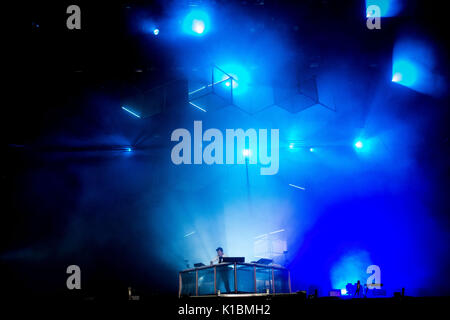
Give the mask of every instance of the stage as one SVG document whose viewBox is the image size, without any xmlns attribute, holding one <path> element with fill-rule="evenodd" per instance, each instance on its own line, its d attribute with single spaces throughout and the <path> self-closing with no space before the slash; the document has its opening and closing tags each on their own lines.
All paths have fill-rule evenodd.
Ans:
<svg viewBox="0 0 450 320">
<path fill-rule="evenodd" d="M 448 13 L 437 1 L 423 0 L 100 0 L 51 3 L 37 0 L 27 7 L 32 24 L 26 55 L 6 63 L 17 68 L 20 81 L 13 83 L 15 102 L 2 108 L 4 163 L 1 176 L 3 221 L 0 225 L 0 260 L 3 292 L 13 301 L 86 308 L 142 310 L 146 318 L 190 317 L 236 319 L 247 316 L 289 319 L 307 318 L 303 311 L 341 313 L 347 318 L 388 315 L 384 308 L 410 309 L 450 305 L 450 254 L 450 115 Z"/>
</svg>

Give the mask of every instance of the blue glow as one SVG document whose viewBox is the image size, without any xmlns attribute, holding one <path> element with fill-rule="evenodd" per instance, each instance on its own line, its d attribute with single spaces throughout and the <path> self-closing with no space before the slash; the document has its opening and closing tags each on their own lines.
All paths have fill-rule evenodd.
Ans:
<svg viewBox="0 0 450 320">
<path fill-rule="evenodd" d="M 232 88 L 233 86 L 233 89 L 237 88 L 239 84 L 236 80 L 239 78 L 235 75 L 231 75 L 235 80 L 232 79 L 228 76 L 223 74 L 222 81 L 227 81 L 223 84 L 228 87 L 232 86 L 231 85 L 231 81 L 233 83 Z"/>
<path fill-rule="evenodd" d="M 366 281 L 367 277 L 369 276 L 366 272 L 368 266 L 372 265 L 370 258 L 370 256 L 368 252 L 364 250 L 355 250 L 346 253 L 341 256 L 339 260 L 335 262 L 331 269 L 330 274 L 331 279 L 332 287 L 338 289 L 345 289 L 347 284 L 350 283 L 354 284 L 359 280 L 363 286 Z"/>
<path fill-rule="evenodd" d="M 220 69 L 226 73 L 224 73 L 219 70 L 215 70 L 214 77 L 220 81 L 224 81 L 224 86 L 230 87 L 232 81 L 233 95 L 238 95 L 246 92 L 247 91 L 251 81 L 251 77 L 249 72 L 248 72 L 247 68 L 240 64 L 236 63 L 228 63 L 221 65 L 219 65 Z M 230 79 L 230 75 L 232 78 L 234 79 Z"/>
<path fill-rule="evenodd" d="M 418 70 L 416 64 L 411 61 L 407 60 L 398 60 L 394 62 L 393 69 L 393 74 L 392 81 L 403 85 L 409 87 L 413 86 L 416 84 L 418 77 Z"/>
<path fill-rule="evenodd" d="M 392 70 L 392 80 L 393 82 L 407 87 L 418 92 L 435 96 L 443 95 L 446 91 L 446 82 L 445 77 L 438 73 L 436 57 L 434 45 L 428 41 L 408 38 L 402 38 L 395 43 L 393 55 Z"/>
<path fill-rule="evenodd" d="M 347 295 L 347 290 L 345 289 L 341 289 L 341 295 Z"/>
<path fill-rule="evenodd" d="M 294 188 L 302 190 L 307 190 L 303 187 L 302 187 L 292 184 L 290 184 L 288 185 Z"/>
<path fill-rule="evenodd" d="M 209 86 L 203 86 L 188 93 L 190 95 L 191 95 L 204 89 L 205 89 L 211 85 L 207 85 Z"/>
<path fill-rule="evenodd" d="M 159 33 L 159 29 L 157 28 L 155 23 L 151 19 L 143 18 L 140 23 L 140 27 L 143 32 L 147 34 L 151 34 L 156 35 Z"/>
<path fill-rule="evenodd" d="M 251 156 L 251 150 L 249 149 L 244 149 L 243 152 L 243 156 L 247 158 Z"/>
<path fill-rule="evenodd" d="M 213 84 L 209 84 L 204 86 L 203 86 L 188 93 L 190 95 L 191 95 L 207 88 L 211 87 L 212 85 Z M 214 84 L 214 86 L 223 82 L 227 80 L 228 78 L 218 81 L 217 80 Z M 228 82 L 228 85 L 227 84 L 226 82 L 225 85 L 228 86 L 230 85 Z"/>
<path fill-rule="evenodd" d="M 118 152 L 108 152 L 89 161 L 71 161 L 67 179 L 59 179 L 61 172 L 52 169 L 53 161 L 45 161 L 49 166 L 33 170 L 27 192 L 35 183 L 37 192 L 46 190 L 43 199 L 51 211 L 59 212 L 58 204 L 67 207 L 69 217 L 77 216 L 78 210 L 88 210 L 89 219 L 76 219 L 73 225 L 67 225 L 67 239 L 59 251 L 82 255 L 86 240 L 93 241 L 93 248 L 103 248 L 105 239 L 138 247 L 134 250 L 113 249 L 128 253 L 123 260 L 131 266 L 140 265 L 144 273 L 131 274 L 131 282 L 143 279 L 150 290 L 166 285 L 176 290 L 177 281 L 164 281 L 186 267 L 185 258 L 191 266 L 197 262 L 209 263 L 219 245 L 230 256 L 245 256 L 247 261 L 255 260 L 254 238 L 285 228 L 289 254 L 277 256 L 279 263 L 290 268 L 293 292 L 317 285 L 320 295 L 326 295 L 329 289 L 344 289 L 347 282 L 367 279 L 366 268 L 372 261 L 381 267 L 383 288 L 393 291 L 406 286 L 407 295 L 414 295 L 413 289 L 432 287 L 426 293 L 438 290 L 434 284 L 449 288 L 444 272 L 449 246 L 447 224 L 439 223 L 445 190 L 434 178 L 440 167 L 432 168 L 425 159 L 438 157 L 440 148 L 427 147 L 421 139 L 440 113 L 430 112 L 440 102 L 422 97 L 405 86 L 409 76 L 404 61 L 416 70 L 416 80 L 411 88 L 422 91 L 426 82 L 423 71 L 439 71 L 443 65 L 428 55 L 425 43 L 396 41 L 391 70 L 376 72 L 375 78 L 364 66 L 347 69 L 358 53 L 332 55 L 328 68 L 317 69 L 319 97 L 328 105 L 336 95 L 338 114 L 318 105 L 295 114 L 288 111 L 298 100 L 287 101 L 291 93 L 283 88 L 298 83 L 295 58 L 310 60 L 289 37 L 280 36 L 280 30 L 267 26 L 252 33 L 244 31 L 257 20 L 238 12 L 223 12 L 210 20 L 227 26 L 226 32 L 219 34 L 219 28 L 203 29 L 204 37 L 180 36 L 184 13 L 175 5 L 173 25 L 163 22 L 161 38 L 154 37 L 155 24 L 149 24 L 146 42 L 179 41 L 179 52 L 171 54 L 182 78 L 189 79 L 190 104 L 175 113 L 137 121 L 134 117 L 147 117 L 137 100 L 120 104 L 131 116 L 116 109 L 114 117 L 107 115 L 116 95 L 95 94 L 99 122 L 79 117 L 72 118 L 74 138 L 62 136 L 68 145 L 80 142 L 78 128 L 85 128 L 90 138 L 87 145 L 121 146 Z M 168 132 L 180 126 L 191 132 L 191 161 L 195 156 L 193 121 L 203 119 L 203 132 L 215 127 L 225 134 L 225 128 L 280 128 L 279 174 L 272 176 L 260 176 L 258 166 L 205 165 L 171 165 Z M 215 109 L 216 94 L 199 101 L 195 97 L 211 91 L 211 62 L 239 80 L 232 84 L 223 73 L 214 78 L 218 94 L 234 92 L 234 105 Z M 54 190 L 62 193 L 61 183 L 67 183 L 70 190 L 67 201 L 55 204 Z M 158 279 L 145 278 L 152 263 L 164 266 Z M 91 153 L 78 152 L 61 154 L 46 153 L 44 157 L 92 157 Z M 246 147 L 254 153 L 247 163 L 258 157 L 258 149 L 249 144 L 232 150 L 236 158 Z M 80 238 L 77 232 L 80 226 L 88 234 L 99 234 L 99 237 Z M 115 225 L 102 223 L 104 209 Z M 158 153 L 153 148 L 162 140 L 164 149 Z M 388 63 L 382 49 L 381 70 Z M 53 182 L 46 188 L 39 187 L 42 181 Z M 119 201 L 111 201 L 111 194 L 122 196 Z M 123 268 L 119 270 L 134 272 L 134 268 Z M 70 183 L 75 174 L 79 183 Z M 150 135 L 158 139 L 139 139 Z M 203 150 L 210 142 L 203 141 Z M 355 146 L 359 139 L 362 149 Z M 136 20 L 137 29 L 143 24 Z"/>
<path fill-rule="evenodd" d="M 200 110 L 204 112 L 208 112 L 206 110 L 196 104 L 192 102 L 189 102 L 191 105 Z"/>
<path fill-rule="evenodd" d="M 358 140 L 360 141 L 358 141 L 355 143 L 355 147 L 359 149 L 362 149 L 364 145 L 362 141 Z"/>
<path fill-rule="evenodd" d="M 376 17 L 376 15 L 367 13 L 367 8 L 368 8 L 373 5 L 378 6 L 380 9 L 380 16 L 383 17 L 391 17 L 395 16 L 400 13 L 403 7 L 402 1 L 398 0 L 366 0 L 366 16 Z"/>
<path fill-rule="evenodd" d="M 353 145 L 356 151 L 360 156 L 367 157 L 373 160 L 380 156 L 386 150 L 384 146 L 380 141 L 379 137 L 375 136 L 371 137 L 364 134 L 361 134 L 358 139 L 355 139 Z"/>
<path fill-rule="evenodd" d="M 121 108 L 134 116 L 138 118 L 141 118 L 141 116 L 130 109 L 129 108 L 129 107 L 122 106 Z"/>
<path fill-rule="evenodd" d="M 195 33 L 202 34 L 204 32 L 205 28 L 205 24 L 203 20 L 200 20 L 194 19 L 192 23 L 192 29 Z"/>
<path fill-rule="evenodd" d="M 188 34 L 199 36 L 203 35 L 209 31 L 210 27 L 210 19 L 208 13 L 202 10 L 193 10 L 186 15 L 183 21 L 183 31 Z"/>
<path fill-rule="evenodd" d="M 392 81 L 395 82 L 400 82 L 402 79 L 402 73 L 398 72 L 397 72 L 393 74 Z"/>
</svg>

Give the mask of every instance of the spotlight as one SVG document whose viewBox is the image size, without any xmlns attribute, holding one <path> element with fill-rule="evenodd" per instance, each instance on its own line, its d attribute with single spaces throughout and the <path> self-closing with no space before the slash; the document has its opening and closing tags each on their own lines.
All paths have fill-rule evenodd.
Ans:
<svg viewBox="0 0 450 320">
<path fill-rule="evenodd" d="M 233 81 L 228 75 L 223 75 L 221 81 L 225 81 L 227 82 L 224 82 L 225 86 L 230 87 L 232 82 L 233 84 L 232 86 L 234 90 L 238 85 L 237 81 Z M 232 77 L 237 80 L 237 76 L 233 74 Z M 230 81 L 227 81 L 226 80 L 230 79 Z"/>
<path fill-rule="evenodd" d="M 159 29 L 157 28 L 156 27 L 153 31 L 153 33 L 155 36 L 159 34 Z"/>
<path fill-rule="evenodd" d="M 394 74 L 392 80 L 392 82 L 401 82 L 402 78 L 402 74 L 398 72 Z"/>
<path fill-rule="evenodd" d="M 341 289 L 341 295 L 347 295 L 347 290 L 345 289 Z"/>
<path fill-rule="evenodd" d="M 202 34 L 203 33 L 205 29 L 205 25 L 204 21 L 200 20 L 194 19 L 192 23 L 192 29 L 194 32 L 198 34 Z"/>
<path fill-rule="evenodd" d="M 392 17 L 397 15 L 402 11 L 404 4 L 401 3 L 404 1 L 390 0 L 366 0 L 366 7 L 367 17 Z M 367 9 L 373 5 L 374 5 L 378 7 L 378 12 L 367 12 Z"/>
<path fill-rule="evenodd" d="M 133 150 L 131 149 L 133 148 L 130 147 L 126 148 L 127 153 L 128 152 L 131 152 Z"/>
<path fill-rule="evenodd" d="M 248 149 L 244 149 L 243 152 L 243 156 L 247 158 L 251 156 L 251 151 Z"/>
<path fill-rule="evenodd" d="M 416 62 L 405 59 L 400 59 L 393 62 L 393 74 L 392 81 L 408 87 L 413 87 L 418 82 L 419 78 L 419 67 Z"/>
<path fill-rule="evenodd" d="M 315 150 L 312 146 L 309 150 L 310 152 L 314 152 Z"/>
<path fill-rule="evenodd" d="M 293 149 L 295 145 L 293 144 L 295 143 L 290 143 L 289 145 L 289 149 Z"/>
<path fill-rule="evenodd" d="M 232 87 L 233 91 L 233 95 L 240 95 L 246 92 L 251 82 L 251 76 L 247 68 L 248 67 L 235 62 L 226 62 L 219 65 L 214 70 L 214 78 L 223 83 L 223 87 Z"/>
<path fill-rule="evenodd" d="M 359 149 L 363 148 L 363 142 L 359 140 L 359 142 L 358 140 L 355 144 L 355 147 Z"/>
<path fill-rule="evenodd" d="M 193 10 L 187 14 L 183 21 L 183 31 L 189 34 L 198 36 L 202 35 L 208 31 L 209 27 L 210 20 L 208 15 L 206 12 L 199 10 Z"/>
</svg>

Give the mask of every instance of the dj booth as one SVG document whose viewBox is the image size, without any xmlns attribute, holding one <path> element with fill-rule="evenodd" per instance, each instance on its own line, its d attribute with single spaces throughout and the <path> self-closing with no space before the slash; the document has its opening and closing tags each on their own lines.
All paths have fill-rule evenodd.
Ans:
<svg viewBox="0 0 450 320">
<path fill-rule="evenodd" d="M 233 262 L 225 262 L 218 264 L 188 269 L 179 272 L 179 296 L 196 296 L 226 294 L 257 294 L 268 293 L 272 294 L 279 293 L 291 293 L 290 275 L 289 270 L 280 266 L 267 265 L 255 263 Z"/>
</svg>

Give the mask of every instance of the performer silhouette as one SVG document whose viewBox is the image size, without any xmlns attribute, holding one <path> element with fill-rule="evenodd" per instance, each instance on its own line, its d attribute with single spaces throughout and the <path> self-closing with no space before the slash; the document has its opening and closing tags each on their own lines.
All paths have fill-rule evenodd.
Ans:
<svg viewBox="0 0 450 320">
<path fill-rule="evenodd" d="M 354 295 L 355 297 L 357 296 L 359 297 L 361 293 L 361 284 L 359 279 L 356 284 L 356 287 Z"/>
<path fill-rule="evenodd" d="M 217 277 L 224 285 L 227 293 L 231 292 L 229 282 L 229 270 L 228 266 L 224 266 L 222 267 L 217 267 L 216 269 L 216 273 Z M 222 246 L 216 249 L 217 255 L 215 258 L 210 261 L 211 265 L 213 265 L 216 260 L 219 265 L 223 262 L 223 257 L 225 257 Z"/>
</svg>

